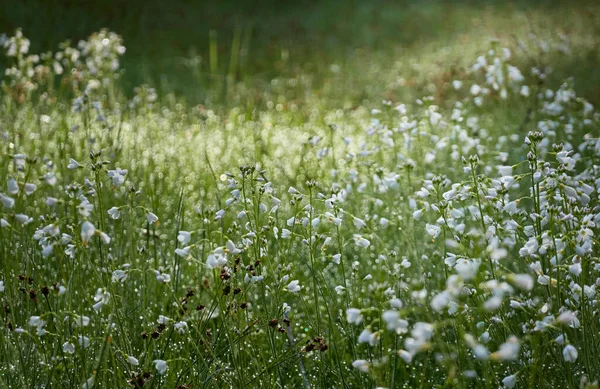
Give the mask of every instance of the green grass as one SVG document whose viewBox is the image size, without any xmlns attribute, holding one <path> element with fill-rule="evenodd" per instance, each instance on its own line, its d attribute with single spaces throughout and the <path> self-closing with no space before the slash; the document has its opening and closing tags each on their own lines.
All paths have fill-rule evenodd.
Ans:
<svg viewBox="0 0 600 389">
<path fill-rule="evenodd" d="M 146 1 L 143 8 L 128 3 L 23 1 L 0 4 L 0 21 L 11 37 L 18 26 L 31 41 L 30 53 L 60 51 L 61 73 L 53 58 L 8 54 L 0 60 L 5 70 L 0 98 L 0 387 L 167 388 L 400 388 L 597 387 L 599 366 L 597 285 L 600 278 L 598 242 L 600 219 L 600 115 L 594 107 L 599 101 L 599 7 L 592 2 L 298 2 L 286 8 L 275 2 L 256 4 Z M 480 55 L 497 64 L 497 89 L 483 71 L 472 68 Z M 87 41 L 80 57 L 67 62 L 73 52 L 57 45 L 66 39 Z M 103 32 L 89 36 L 104 26 L 121 35 L 127 52 L 119 55 L 120 37 Z M 474 85 L 489 89 L 473 94 Z"/>
<path fill-rule="evenodd" d="M 189 102 L 229 107 L 250 101 L 261 104 L 282 94 L 301 101 L 308 95 L 316 95 L 332 107 L 378 102 L 383 95 L 401 100 L 425 93 L 443 82 L 448 74 L 467 65 L 472 57 L 486 49 L 490 38 L 498 38 L 514 48 L 515 38 L 525 39 L 532 32 L 546 38 L 565 32 L 578 42 L 585 41 L 585 49 L 576 48 L 578 74 L 573 74 L 571 62 L 554 64 L 563 75 L 576 76 L 578 86 L 589 100 L 598 101 L 598 55 L 595 49 L 599 27 L 596 2 L 576 1 L 465 1 L 300 1 L 285 6 L 273 1 L 249 2 L 221 2 L 217 5 L 206 2 L 148 0 L 139 8 L 126 1 L 94 2 L 90 1 L 20 0 L 3 2 L 0 6 L 0 25 L 7 33 L 20 26 L 31 39 L 34 52 L 51 49 L 64 40 L 77 41 L 102 28 L 108 28 L 123 35 L 128 52 L 122 61 L 126 70 L 124 86 L 127 93 L 142 83 L 148 83 L 157 88 L 162 96 L 170 93 Z M 308 79 L 294 88 L 284 87 L 288 78 Z M 210 31 L 217 33 L 214 41 L 216 57 L 210 55 Z M 339 73 L 331 73 L 331 65 L 339 65 Z M 408 87 L 397 84 L 399 78 L 405 78 Z M 232 48 L 235 44 L 241 49 L 232 57 Z M 273 86 L 274 78 L 281 81 Z M 212 60 L 218 65 L 211 68 Z"/>
</svg>

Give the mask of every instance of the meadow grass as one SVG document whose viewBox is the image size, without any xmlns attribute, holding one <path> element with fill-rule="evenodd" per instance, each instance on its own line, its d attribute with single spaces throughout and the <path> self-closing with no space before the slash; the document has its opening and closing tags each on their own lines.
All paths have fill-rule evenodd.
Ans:
<svg viewBox="0 0 600 389">
<path fill-rule="evenodd" d="M 592 103 L 597 103 L 598 7 L 588 3 L 573 8 L 565 3 L 479 5 L 359 3 L 350 12 L 329 1 L 317 16 L 302 7 L 257 15 L 251 23 L 231 22 L 231 44 L 223 49 L 219 28 L 208 29 L 204 46 L 178 66 L 165 65 L 175 57 L 166 44 L 157 44 L 160 60 L 141 55 L 144 45 L 103 29 L 73 45 L 61 44 L 51 53 L 33 55 L 35 44 L 19 30 L 2 38 L 5 70 L 0 101 L 0 290 L 2 326 L 0 340 L 0 387 L 196 388 L 215 387 L 468 388 L 598 387 L 599 364 L 597 288 L 600 284 L 597 234 L 600 221 L 600 115 Z M 304 40 L 293 40 L 295 30 L 286 30 L 290 44 L 270 52 L 267 21 L 288 25 L 299 16 L 308 31 Z M 354 39 L 342 39 L 368 20 L 374 24 Z M 15 20 L 36 1 L 11 8 Z M 169 68 L 162 84 L 153 79 L 163 66 Z M 394 35 L 390 29 L 396 25 L 415 34 Z M 340 30 L 325 40 L 330 27 L 324 17 Z M 184 47 L 192 38 L 172 34 Z M 152 12 L 143 20 L 161 22 Z M 148 67 L 148 75 L 131 75 Z"/>
</svg>

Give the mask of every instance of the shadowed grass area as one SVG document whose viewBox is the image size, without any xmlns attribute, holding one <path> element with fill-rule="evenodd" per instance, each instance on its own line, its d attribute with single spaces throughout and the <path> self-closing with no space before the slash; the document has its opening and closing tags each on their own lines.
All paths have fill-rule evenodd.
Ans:
<svg viewBox="0 0 600 389">
<path fill-rule="evenodd" d="M 138 3 L 122 0 L 105 1 L 7 0 L 0 5 L 0 30 L 10 32 L 19 26 L 32 39 L 34 52 L 55 48 L 60 41 L 85 39 L 91 33 L 105 27 L 123 35 L 128 51 L 123 60 L 126 71 L 125 85 L 130 89 L 144 82 L 156 87 L 163 96 L 170 92 L 193 103 L 217 103 L 221 106 L 262 102 L 283 94 L 290 100 L 304 100 L 307 95 L 317 95 L 330 106 L 351 106 L 386 96 L 391 99 L 406 99 L 418 92 L 440 94 L 442 84 L 470 63 L 464 61 L 488 47 L 490 38 L 502 39 L 503 44 L 516 46 L 516 37 L 523 39 L 532 34 L 543 39 L 563 33 L 575 38 L 570 56 L 553 63 L 558 72 L 574 76 L 584 96 L 594 101 L 600 100 L 600 72 L 596 71 L 599 60 L 597 48 L 600 28 L 599 7 L 594 1 L 523 1 L 515 2 L 493 1 L 298 1 L 284 5 L 276 1 L 244 2 L 163 1 L 151 0 Z M 543 62 L 548 59 L 532 51 L 531 60 Z M 571 68 L 574 62 L 578 64 L 575 75 Z"/>
</svg>

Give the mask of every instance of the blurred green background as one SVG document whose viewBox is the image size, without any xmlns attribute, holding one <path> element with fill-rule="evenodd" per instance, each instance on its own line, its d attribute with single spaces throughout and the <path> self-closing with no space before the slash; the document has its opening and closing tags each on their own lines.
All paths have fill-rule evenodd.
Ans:
<svg viewBox="0 0 600 389">
<path fill-rule="evenodd" d="M 122 62 L 125 69 L 125 90 L 146 83 L 157 88 L 160 95 L 197 103 L 227 106 L 251 100 L 254 104 L 282 96 L 299 103 L 315 97 L 332 106 L 349 106 L 388 98 L 396 101 L 413 97 L 419 93 L 438 95 L 443 93 L 443 84 L 472 63 L 477 55 L 488 48 L 490 38 L 499 38 L 505 46 L 517 48 L 519 40 L 556 39 L 561 34 L 567 34 L 572 49 L 569 55 L 551 59 L 558 76 L 575 76 L 577 86 L 583 95 L 594 102 L 600 102 L 600 79 L 598 45 L 600 41 L 600 1 L 453 1 L 447 0 L 414 1 L 300 0 L 289 2 L 269 0 L 258 1 L 126 0 L 1 0 L 0 5 L 0 32 L 12 33 L 19 26 L 32 43 L 31 53 L 56 49 L 58 43 L 68 39 L 75 42 L 104 27 L 123 35 L 127 51 Z M 550 62 L 540 50 L 523 53 L 533 64 L 543 65 Z"/>
</svg>

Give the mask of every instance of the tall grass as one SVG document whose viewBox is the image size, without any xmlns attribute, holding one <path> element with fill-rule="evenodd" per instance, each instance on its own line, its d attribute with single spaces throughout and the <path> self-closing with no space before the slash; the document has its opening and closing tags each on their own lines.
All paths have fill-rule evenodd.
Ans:
<svg viewBox="0 0 600 389">
<path fill-rule="evenodd" d="M 497 41 L 453 77 L 440 83 L 440 96 L 420 96 L 405 102 L 383 100 L 379 105 L 330 109 L 309 95 L 301 108 L 281 95 L 260 109 L 250 104 L 220 111 L 161 98 L 153 88 L 141 85 L 130 100 L 122 94 L 120 61 L 125 51 L 121 37 L 104 30 L 75 46 L 62 45 L 57 52 L 38 56 L 29 54 L 29 42 L 20 31 L 2 42 L 10 65 L 2 85 L 0 192 L 0 297 L 3 302 L 0 377 L 4 387 L 321 387 L 595 387 L 598 377 L 597 312 L 599 196 L 600 116 L 589 102 L 578 96 L 572 80 L 555 80 L 549 62 L 590 46 L 569 46 L 569 37 L 523 39 L 519 52 L 512 52 Z M 239 62 L 233 49 L 225 84 L 231 79 Z M 245 44 L 242 29 L 233 40 L 236 48 Z M 216 53 L 208 61 L 212 73 L 219 67 Z"/>
</svg>

